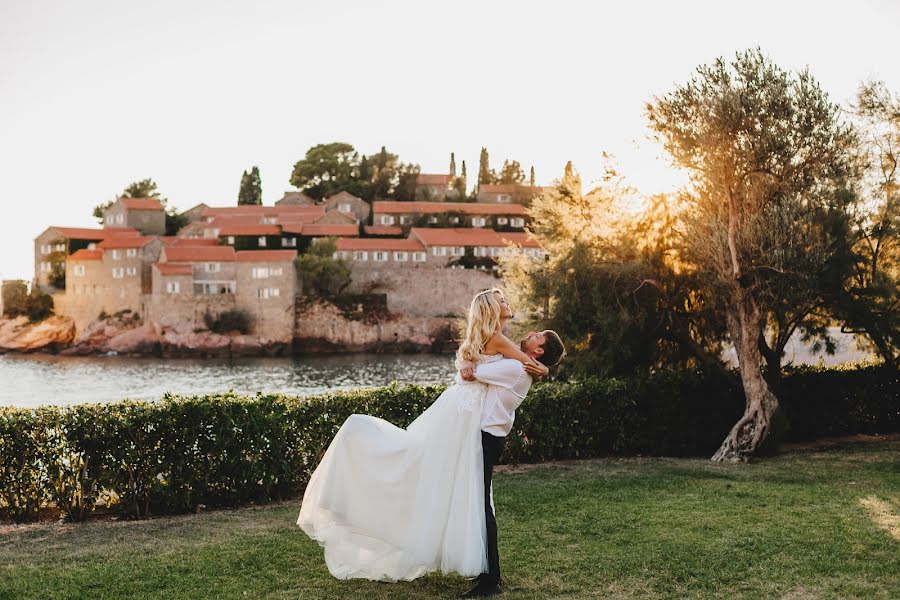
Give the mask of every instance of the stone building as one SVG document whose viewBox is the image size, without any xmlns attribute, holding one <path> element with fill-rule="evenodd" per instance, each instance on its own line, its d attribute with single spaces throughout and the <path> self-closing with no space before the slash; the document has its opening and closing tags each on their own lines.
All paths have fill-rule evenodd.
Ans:
<svg viewBox="0 0 900 600">
<path fill-rule="evenodd" d="M 413 228 L 408 238 L 418 240 L 427 250 L 430 262 L 436 266 L 450 266 L 459 263 L 463 257 L 496 259 L 511 252 L 521 252 L 532 258 L 543 258 L 545 253 L 538 243 L 523 232 L 498 232 L 491 230 L 460 228 Z"/>
<path fill-rule="evenodd" d="M 417 200 L 430 201 L 443 201 L 448 198 L 455 198 L 457 195 L 457 190 L 452 187 L 454 178 L 452 174 L 425 174 L 419 173 L 416 178 L 415 189 L 415 196 Z"/>
<path fill-rule="evenodd" d="M 336 250 L 333 258 L 346 260 L 349 264 L 370 264 L 374 266 L 389 266 L 397 268 L 416 268 L 430 266 L 425 246 L 419 241 L 414 239 L 366 238 L 341 238 L 336 241 Z"/>
<path fill-rule="evenodd" d="M 51 291 L 64 288 L 63 284 L 67 267 L 67 257 L 82 249 L 94 249 L 98 243 L 110 237 L 125 236 L 140 236 L 139 232 L 132 228 L 110 228 L 106 229 L 50 226 L 34 239 L 34 281 L 43 291 Z M 61 285 L 51 285 L 52 281 Z"/>
<path fill-rule="evenodd" d="M 335 211 L 352 215 L 358 223 L 367 223 L 371 209 L 370 204 L 344 190 L 325 199 L 321 206 L 325 208 L 326 212 Z"/>
<path fill-rule="evenodd" d="M 277 341 L 290 342 L 293 334 L 295 298 L 298 284 L 294 260 L 297 254 L 294 250 L 260 250 L 236 252 L 236 271 L 237 283 L 236 306 L 251 316 L 253 334 Z"/>
<path fill-rule="evenodd" d="M 544 188 L 537 186 L 528 186 L 517 184 L 483 184 L 478 186 L 477 202 L 482 203 L 488 203 L 507 204 L 514 203 L 526 205 L 530 203 L 533 198 L 541 194 Z"/>
<path fill-rule="evenodd" d="M 499 230 L 522 231 L 528 222 L 528 217 L 525 207 L 519 204 L 493 204 L 454 202 L 428 202 L 374 201 L 373 206 L 373 221 L 375 226 L 400 226 L 406 233 L 413 227 L 453 227 L 488 228 Z"/>
<path fill-rule="evenodd" d="M 104 227 L 130 227 L 136 229 L 145 235 L 164 235 L 166 231 L 165 218 L 165 211 L 159 200 L 152 198 L 130 198 L 120 197 L 103 212 L 103 221 Z"/>
</svg>

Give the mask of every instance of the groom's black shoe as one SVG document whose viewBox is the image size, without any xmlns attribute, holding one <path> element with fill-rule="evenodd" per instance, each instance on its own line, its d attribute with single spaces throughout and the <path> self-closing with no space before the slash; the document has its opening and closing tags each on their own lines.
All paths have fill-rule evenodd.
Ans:
<svg viewBox="0 0 900 600">
<path fill-rule="evenodd" d="M 501 585 L 497 582 L 488 581 L 479 577 L 475 586 L 468 591 L 459 595 L 458 597 L 463 598 L 483 597 L 492 596 L 501 593 Z"/>
</svg>

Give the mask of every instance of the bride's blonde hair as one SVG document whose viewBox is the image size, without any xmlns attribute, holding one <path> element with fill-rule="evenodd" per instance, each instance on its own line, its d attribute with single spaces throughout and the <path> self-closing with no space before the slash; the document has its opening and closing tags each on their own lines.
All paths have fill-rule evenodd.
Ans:
<svg viewBox="0 0 900 600">
<path fill-rule="evenodd" d="M 473 298 L 468 312 L 465 338 L 457 352 L 458 359 L 476 362 L 482 357 L 485 346 L 495 332 L 499 328 L 501 311 L 500 304 L 495 294 L 504 294 L 500 288 L 494 288 L 480 292 Z"/>
</svg>

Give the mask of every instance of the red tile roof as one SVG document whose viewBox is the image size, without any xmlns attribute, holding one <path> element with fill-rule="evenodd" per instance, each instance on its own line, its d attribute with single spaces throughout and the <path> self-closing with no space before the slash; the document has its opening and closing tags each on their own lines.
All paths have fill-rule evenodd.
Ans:
<svg viewBox="0 0 900 600">
<path fill-rule="evenodd" d="M 175 236 L 161 236 L 159 239 L 167 246 L 216 246 L 220 244 L 217 238 L 182 238 Z"/>
<path fill-rule="evenodd" d="M 178 275 L 192 275 L 193 268 L 190 264 L 184 263 L 156 263 L 153 265 L 163 276 Z"/>
<path fill-rule="evenodd" d="M 397 201 L 374 201 L 373 206 L 374 215 L 383 214 L 423 214 L 456 213 L 475 215 L 519 215 L 523 216 L 527 215 L 525 207 L 519 204 L 490 204 L 470 202 L 440 202 L 418 201 L 413 202 Z"/>
<path fill-rule="evenodd" d="M 296 250 L 246 250 L 236 252 L 237 262 L 288 262 L 293 260 L 297 254 Z"/>
<path fill-rule="evenodd" d="M 235 260 L 235 252 L 233 248 L 229 246 L 170 246 L 164 248 L 166 262 L 229 262 Z"/>
<path fill-rule="evenodd" d="M 311 214 L 322 215 L 326 210 L 321 206 L 297 205 L 263 206 L 255 205 L 243 205 L 245 206 L 225 207 L 214 207 L 208 208 L 201 213 L 203 217 L 259 216 L 289 216 Z"/>
<path fill-rule="evenodd" d="M 98 260 L 102 260 L 102 250 L 95 250 L 81 249 L 67 257 L 67 261 L 75 261 Z"/>
<path fill-rule="evenodd" d="M 474 246 L 505 247 L 510 242 L 525 247 L 541 247 L 524 233 L 501 233 L 488 229 L 452 228 L 411 228 L 410 237 L 420 240 L 425 246 Z"/>
<path fill-rule="evenodd" d="M 365 235 L 390 236 L 402 236 L 403 232 L 401 227 L 397 226 L 365 225 L 363 228 Z"/>
<path fill-rule="evenodd" d="M 154 236 L 113 236 L 105 239 L 98 244 L 98 247 L 103 249 L 122 248 L 141 248 L 158 238 Z"/>
<path fill-rule="evenodd" d="M 366 250 L 415 251 L 424 251 L 425 248 L 420 241 L 414 239 L 364 238 L 341 238 L 336 241 L 336 249 L 340 251 Z"/>
<path fill-rule="evenodd" d="M 105 229 L 93 228 L 63 227 L 51 226 L 49 229 L 68 239 L 91 240 L 99 241 L 114 236 L 137 236 L 141 234 L 136 229 L 130 228 L 103 228 Z"/>
<path fill-rule="evenodd" d="M 251 225 L 233 224 L 222 225 L 219 231 L 219 236 L 256 236 L 277 235 L 281 235 L 281 229 L 278 225 L 264 224 Z"/>
<path fill-rule="evenodd" d="M 452 175 L 446 174 L 420 174 L 417 175 L 416 181 L 416 185 L 449 185 L 453 179 Z"/>
<path fill-rule="evenodd" d="M 358 225 L 352 224 L 301 224 L 285 224 L 282 229 L 286 233 L 291 233 L 304 236 L 313 237 L 325 237 L 329 236 L 344 237 L 357 237 L 359 233 Z"/>
<path fill-rule="evenodd" d="M 120 200 L 124 206 L 130 210 L 157 210 L 162 211 L 164 209 L 160 201 L 154 198 L 120 198 Z"/>
</svg>

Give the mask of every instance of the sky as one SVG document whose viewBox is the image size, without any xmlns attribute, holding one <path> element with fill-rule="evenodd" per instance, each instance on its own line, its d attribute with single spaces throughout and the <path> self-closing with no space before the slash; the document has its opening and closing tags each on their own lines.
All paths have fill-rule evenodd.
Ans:
<svg viewBox="0 0 900 600">
<path fill-rule="evenodd" d="M 288 189 L 292 166 L 312 145 L 342 140 L 366 155 L 386 148 L 431 173 L 447 172 L 451 151 L 475 175 L 481 146 L 488 148 L 494 169 L 508 158 L 535 168 L 538 185 L 552 183 L 571 159 L 588 187 L 602 175 L 601 153 L 611 152 L 628 181 L 646 195 L 673 190 L 685 180 L 673 169 L 646 126 L 645 103 L 689 80 L 697 66 L 757 46 L 785 70 L 808 68 L 835 101 L 846 105 L 862 80 L 878 78 L 900 93 L 900 1 L 615 2 L 387 1 L 234 1 L 222 0 L 94 1 L 0 0 L 0 196 L 5 210 L 0 221 L 0 279 L 33 277 L 33 239 L 49 225 L 96 226 L 91 207 L 115 197 L 131 182 L 151 176 L 170 204 L 184 210 L 201 202 L 221 206 L 235 204 L 242 171 L 256 164 L 261 170 L 264 204 L 272 204 Z"/>
</svg>

